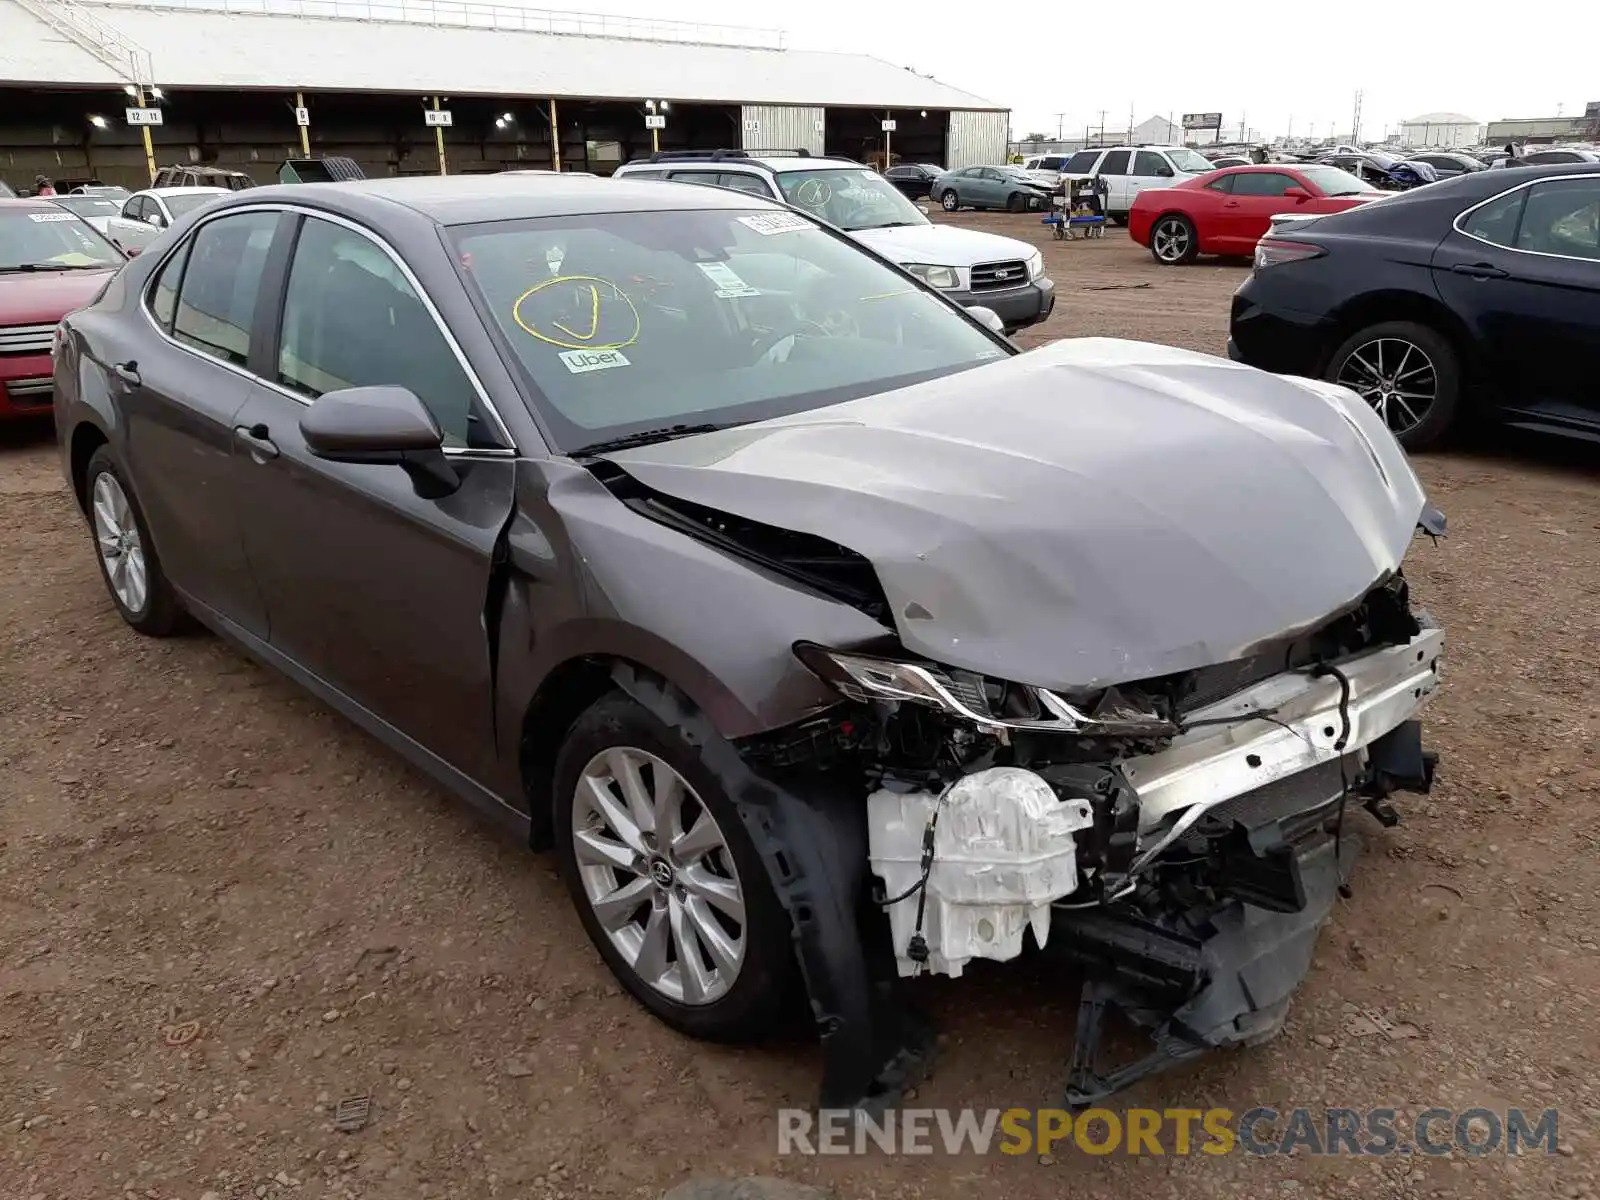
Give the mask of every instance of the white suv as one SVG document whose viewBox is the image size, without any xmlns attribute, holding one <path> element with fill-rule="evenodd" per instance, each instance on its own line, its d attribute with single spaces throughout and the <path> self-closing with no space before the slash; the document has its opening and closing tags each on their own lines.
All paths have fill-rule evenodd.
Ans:
<svg viewBox="0 0 1600 1200">
<path fill-rule="evenodd" d="M 729 150 L 691 152 L 664 152 L 620 166 L 613 176 L 634 179 L 650 178 L 737 189 L 796 208 L 828 223 L 923 280 L 963 307 L 981 306 L 995 312 L 1008 333 L 1045 321 L 1054 307 L 1054 284 L 1043 275 L 1043 254 L 1026 242 L 972 229 L 929 222 L 923 212 L 876 171 L 849 160 Z"/>
<path fill-rule="evenodd" d="M 1118 224 L 1126 225 L 1135 197 L 1146 188 L 1166 188 L 1214 170 L 1213 165 L 1195 151 L 1181 146 L 1120 146 L 1082 150 L 1071 156 L 1059 171 L 1063 178 L 1104 178 L 1106 185 L 1106 214 Z"/>
</svg>

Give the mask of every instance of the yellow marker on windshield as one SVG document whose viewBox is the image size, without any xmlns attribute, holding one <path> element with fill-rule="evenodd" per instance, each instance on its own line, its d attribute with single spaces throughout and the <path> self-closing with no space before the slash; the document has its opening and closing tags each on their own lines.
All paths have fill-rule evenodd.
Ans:
<svg viewBox="0 0 1600 1200">
<path fill-rule="evenodd" d="M 513 304 L 512 316 L 517 325 L 532 337 L 563 350 L 617 350 L 633 344 L 640 335 L 640 316 L 631 299 L 613 282 L 596 276 L 573 275 L 552 277 L 525 291 Z M 555 295 L 548 290 L 562 284 L 575 285 L 575 291 L 589 290 L 591 327 L 587 333 L 579 333 L 554 315 L 544 316 L 526 311 L 530 300 L 538 295 L 549 301 Z"/>
</svg>

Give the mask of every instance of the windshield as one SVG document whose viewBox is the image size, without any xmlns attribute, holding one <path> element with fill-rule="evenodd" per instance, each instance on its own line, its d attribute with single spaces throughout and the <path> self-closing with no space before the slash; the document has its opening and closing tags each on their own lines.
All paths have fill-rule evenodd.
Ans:
<svg viewBox="0 0 1600 1200">
<path fill-rule="evenodd" d="M 546 429 L 560 449 L 571 454 L 610 440 L 659 430 L 671 437 L 673 425 L 725 427 L 814 409 L 965 370 L 1006 355 L 1001 344 L 912 279 L 796 213 L 766 209 L 650 212 L 518 220 L 456 227 L 449 232 L 475 300 L 518 362 Z"/>
<path fill-rule="evenodd" d="M 1179 147 L 1166 152 L 1174 167 L 1181 171 L 1192 173 L 1205 173 L 1214 169 L 1213 164 L 1194 151 L 1187 148 Z"/>
<path fill-rule="evenodd" d="M 0 272 L 31 268 L 60 269 L 114 267 L 121 265 L 124 259 L 117 249 L 70 211 L 0 211 Z"/>
<path fill-rule="evenodd" d="M 899 190 L 874 171 L 863 168 L 830 168 L 814 170 L 781 172 L 776 176 L 785 200 L 823 220 L 848 231 L 906 225 L 930 224 L 918 208 Z"/>
<path fill-rule="evenodd" d="M 82 217 L 113 216 L 120 212 L 120 204 L 111 199 L 96 195 L 73 195 L 54 198 L 54 203 Z"/>
<path fill-rule="evenodd" d="M 1299 168 L 1300 173 L 1326 196 L 1342 196 L 1367 193 L 1374 190 L 1371 186 L 1354 175 L 1340 168 L 1331 166 L 1304 166 Z"/>
<path fill-rule="evenodd" d="M 225 193 L 194 193 L 177 195 L 163 194 L 162 199 L 174 219 L 178 218 L 214 202 L 222 197 Z"/>
</svg>

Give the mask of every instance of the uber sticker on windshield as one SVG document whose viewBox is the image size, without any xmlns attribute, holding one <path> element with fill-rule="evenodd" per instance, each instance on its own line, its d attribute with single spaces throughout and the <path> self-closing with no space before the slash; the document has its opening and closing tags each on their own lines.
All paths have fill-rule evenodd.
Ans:
<svg viewBox="0 0 1600 1200">
<path fill-rule="evenodd" d="M 625 367 L 631 365 L 626 356 L 615 350 L 571 350 L 561 353 L 557 356 L 571 373 L 584 373 L 616 367 Z"/>
<path fill-rule="evenodd" d="M 724 263 L 718 262 L 702 262 L 696 264 L 699 269 L 716 287 L 715 297 L 726 299 L 760 296 L 759 290 L 750 286 L 740 276 Z"/>
<path fill-rule="evenodd" d="M 749 216 L 737 218 L 742 224 L 763 235 L 770 235 L 812 228 L 810 222 L 798 215 L 786 213 L 774 213 Z"/>
<path fill-rule="evenodd" d="M 77 219 L 73 213 L 63 211 L 50 213 L 28 213 L 30 219 L 35 222 L 71 222 Z"/>
</svg>

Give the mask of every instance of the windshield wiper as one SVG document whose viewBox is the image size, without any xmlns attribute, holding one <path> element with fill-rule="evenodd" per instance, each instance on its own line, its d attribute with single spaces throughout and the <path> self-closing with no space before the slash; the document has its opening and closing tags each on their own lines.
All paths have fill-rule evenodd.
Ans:
<svg viewBox="0 0 1600 1200">
<path fill-rule="evenodd" d="M 82 269 L 103 269 L 114 264 L 66 264 L 45 262 L 47 263 L 25 263 L 0 266 L 0 273 L 27 273 Z"/>
<path fill-rule="evenodd" d="M 898 220 L 878 224 L 859 226 L 857 230 L 863 230 L 904 227 L 913 227 L 926 222 L 917 222 Z"/>
<path fill-rule="evenodd" d="M 606 453 L 698 434 L 713 432 L 728 427 L 709 423 L 697 424 L 680 424 L 642 431 L 586 445 L 569 452 L 573 457 Z"/>
</svg>

